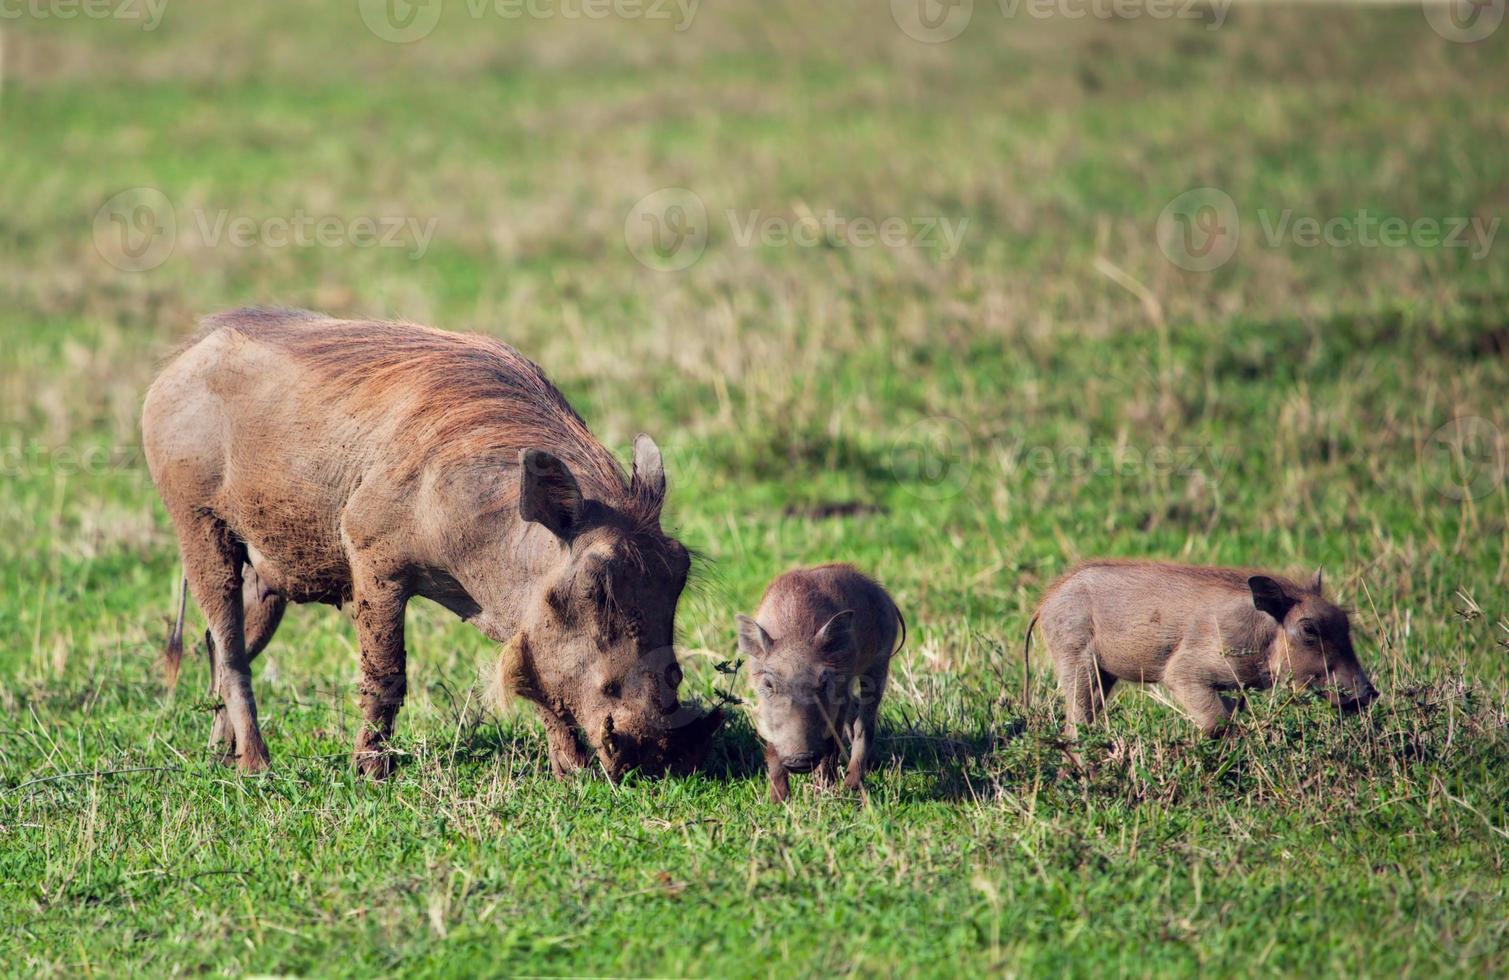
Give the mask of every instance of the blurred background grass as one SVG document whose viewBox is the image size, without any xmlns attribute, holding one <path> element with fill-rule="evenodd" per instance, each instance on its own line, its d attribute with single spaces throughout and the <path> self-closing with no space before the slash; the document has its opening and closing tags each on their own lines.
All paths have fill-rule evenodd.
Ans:
<svg viewBox="0 0 1509 980">
<path fill-rule="evenodd" d="M 1309 247 L 1266 231 L 1283 216 L 1497 221 L 1509 207 L 1506 29 L 1470 45 L 1443 38 L 1417 7 L 1206 6 L 1185 17 L 1034 17 L 982 2 L 952 41 L 919 42 L 886 4 L 720 3 L 636 17 L 501 16 L 499 6 L 169 4 L 151 31 L 122 16 L 0 19 L 0 419 L 6 488 L 0 502 L 0 898 L 18 930 L 0 943 L 15 972 L 127 971 L 766 973 L 794 971 L 1503 970 L 1506 621 L 1506 246 Z M 411 699 L 399 723 L 415 759 L 390 787 L 363 786 L 344 773 L 356 657 L 350 626 L 326 609 L 296 609 L 256 669 L 276 774 L 245 782 L 208 764 L 194 672 L 167 698 L 151 668 L 178 577 L 172 534 L 140 463 L 137 410 L 159 358 L 207 311 L 269 302 L 494 333 L 538 360 L 615 451 L 644 429 L 666 446 L 673 489 L 667 522 L 708 558 L 678 622 L 697 692 L 728 685 L 710 662 L 732 655 L 732 617 L 790 564 L 851 558 L 887 582 L 913 626 L 884 715 L 888 734 L 869 809 L 801 795 L 789 814 L 764 807 L 748 725 L 736 723 L 709 776 L 677 785 L 552 784 L 534 721 L 477 703 L 490 645 L 430 605 L 411 612 Z M 1107 738 L 1114 765 L 1093 780 L 1059 779 L 1053 699 L 1023 719 L 1017 646 L 1038 588 L 1075 559 L 1102 553 L 1305 569 L 1323 563 L 1387 697 L 1372 718 L 1340 726 L 1324 712 L 1259 698 L 1251 738 L 1207 747 L 1157 698 L 1119 698 Z M 1224 192 L 1241 227 L 1233 256 L 1211 272 L 1189 272 L 1158 243 L 1159 215 L 1186 190 Z M 819 223 L 828 215 L 905 223 L 907 244 L 863 247 L 840 231 L 809 245 L 743 239 L 750 222 Z M 400 227 L 396 247 L 278 245 L 267 228 L 296 217 Z M 660 256 L 645 252 L 643 204 L 667 187 L 689 191 L 695 240 Z M 413 43 L 388 42 L 389 14 L 441 17 Z M 962 229 L 957 253 L 912 236 L 934 221 Z M 123 263 L 121 233 L 154 249 Z M 227 229 L 239 218 L 255 228 L 243 248 Z"/>
</svg>

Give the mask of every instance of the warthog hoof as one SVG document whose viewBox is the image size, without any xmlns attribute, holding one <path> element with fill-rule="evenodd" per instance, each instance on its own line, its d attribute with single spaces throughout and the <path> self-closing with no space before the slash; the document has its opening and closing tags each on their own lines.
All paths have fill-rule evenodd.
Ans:
<svg viewBox="0 0 1509 980">
<path fill-rule="evenodd" d="M 353 763 L 358 772 L 362 775 L 375 780 L 384 780 L 392 774 L 394 767 L 394 760 L 391 754 L 382 750 L 367 750 L 357 752 L 353 758 Z"/>
</svg>

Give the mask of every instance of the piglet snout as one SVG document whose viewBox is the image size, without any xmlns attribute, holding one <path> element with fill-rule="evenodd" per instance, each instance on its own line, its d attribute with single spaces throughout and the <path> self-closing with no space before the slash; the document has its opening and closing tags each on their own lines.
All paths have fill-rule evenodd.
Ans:
<svg viewBox="0 0 1509 980">
<path fill-rule="evenodd" d="M 806 773 L 812 771 L 816 766 L 817 759 L 813 753 L 806 753 L 782 759 L 782 766 L 788 771 L 794 773 Z"/>
<path fill-rule="evenodd" d="M 1352 684 L 1333 687 L 1327 691 L 1328 700 L 1336 707 L 1348 713 L 1364 710 L 1378 698 L 1378 692 L 1368 680 L 1364 678 Z"/>
</svg>

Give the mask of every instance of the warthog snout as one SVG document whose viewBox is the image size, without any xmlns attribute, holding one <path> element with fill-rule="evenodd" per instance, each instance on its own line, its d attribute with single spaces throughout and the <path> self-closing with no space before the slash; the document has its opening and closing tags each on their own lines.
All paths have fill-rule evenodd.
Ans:
<svg viewBox="0 0 1509 980">
<path fill-rule="evenodd" d="M 676 709 L 648 728 L 639 725 L 636 717 L 625 717 L 619 722 L 611 713 L 605 719 L 592 742 L 605 772 L 614 783 L 632 768 L 646 775 L 687 774 L 701 764 L 710 748 L 713 737 L 726 719 L 721 709 L 707 710 L 689 702 L 681 702 Z"/>
<path fill-rule="evenodd" d="M 808 773 L 816 767 L 817 757 L 814 753 L 806 753 L 789 757 L 781 761 L 787 771 L 794 773 Z"/>
<path fill-rule="evenodd" d="M 803 755 L 794 755 L 790 758 L 785 758 L 780 764 L 786 767 L 786 772 L 793 773 L 809 773 L 818 766 L 818 758 L 813 752 L 804 752 Z"/>
<path fill-rule="evenodd" d="M 1365 677 L 1350 685 L 1340 685 L 1326 689 L 1327 700 L 1334 706 L 1349 714 L 1364 710 L 1376 700 L 1378 692 Z"/>
</svg>

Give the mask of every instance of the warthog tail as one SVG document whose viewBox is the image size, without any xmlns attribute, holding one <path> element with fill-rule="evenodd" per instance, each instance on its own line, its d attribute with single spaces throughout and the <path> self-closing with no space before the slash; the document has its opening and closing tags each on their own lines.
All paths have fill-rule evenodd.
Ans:
<svg viewBox="0 0 1509 980">
<path fill-rule="evenodd" d="M 908 632 L 906 621 L 898 606 L 897 607 L 893 601 L 892 605 L 900 628 L 899 642 L 891 654 L 892 658 L 906 646 Z"/>
<path fill-rule="evenodd" d="M 183 630 L 187 597 L 187 579 L 183 578 L 180 585 L 180 596 L 176 620 L 164 649 L 163 658 L 164 679 L 167 687 L 172 690 L 176 685 L 183 652 Z"/>
<path fill-rule="evenodd" d="M 1032 633 L 1038 621 L 1038 615 L 1034 615 L 1030 622 L 1024 637 L 1023 652 L 1023 666 L 1024 670 L 1023 689 L 1023 705 L 1024 711 L 1030 708 L 1030 657 Z"/>
</svg>

